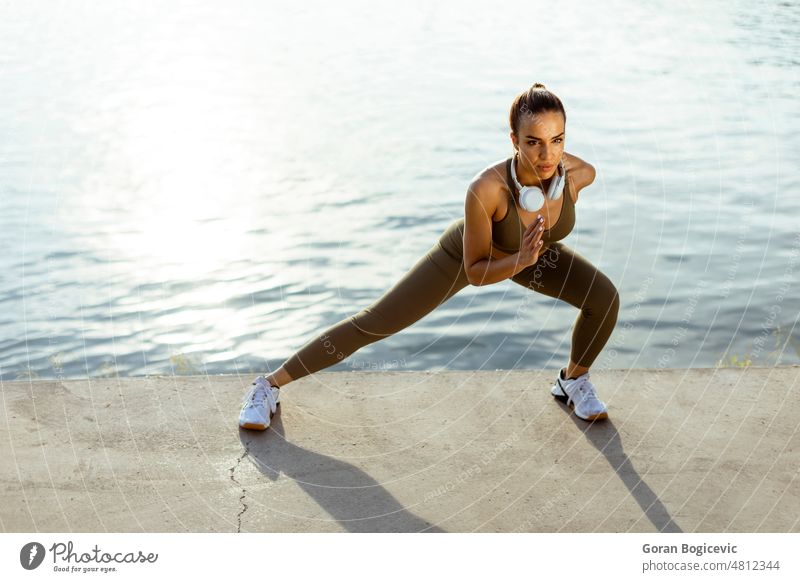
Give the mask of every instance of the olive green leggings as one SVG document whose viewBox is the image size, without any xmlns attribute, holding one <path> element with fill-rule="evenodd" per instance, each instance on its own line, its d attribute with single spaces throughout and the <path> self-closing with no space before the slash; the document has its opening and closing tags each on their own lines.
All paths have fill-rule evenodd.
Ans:
<svg viewBox="0 0 800 582">
<path fill-rule="evenodd" d="M 463 218 L 451 224 L 438 241 L 395 285 L 370 305 L 333 325 L 307 343 L 284 363 L 284 368 L 294 380 L 338 363 L 362 347 L 392 335 L 415 323 L 469 284 L 463 266 Z M 587 260 L 560 242 L 546 243 L 537 262 L 512 277 L 513 281 L 533 291 L 565 301 L 579 309 L 572 336 L 571 360 L 578 365 L 589 368 L 606 343 L 616 323 L 619 306 L 618 292 L 610 280 Z"/>
</svg>

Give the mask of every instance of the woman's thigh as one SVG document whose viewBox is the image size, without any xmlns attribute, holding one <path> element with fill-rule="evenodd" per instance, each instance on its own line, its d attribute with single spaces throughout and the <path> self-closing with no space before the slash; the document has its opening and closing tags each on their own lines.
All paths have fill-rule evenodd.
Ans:
<svg viewBox="0 0 800 582">
<path fill-rule="evenodd" d="M 578 308 L 587 308 L 607 306 L 616 301 L 617 289 L 609 278 L 584 257 L 561 242 L 553 242 L 544 252 L 535 264 L 528 267 L 511 278 L 514 282 L 539 293 L 562 300 Z"/>
<path fill-rule="evenodd" d="M 441 244 L 437 242 L 398 281 L 379 298 L 350 318 L 361 331 L 378 339 L 395 333 L 418 321 L 469 284 L 463 266 L 463 260 L 445 251 Z"/>
</svg>

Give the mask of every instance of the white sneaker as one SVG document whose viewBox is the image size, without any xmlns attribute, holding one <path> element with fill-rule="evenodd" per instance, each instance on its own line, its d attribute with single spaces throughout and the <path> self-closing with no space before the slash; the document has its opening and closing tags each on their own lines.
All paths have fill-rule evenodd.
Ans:
<svg viewBox="0 0 800 582">
<path fill-rule="evenodd" d="M 564 369 L 560 369 L 557 379 L 551 390 L 551 394 L 562 401 L 566 401 L 567 405 L 573 407 L 576 415 L 583 420 L 590 421 L 608 418 L 607 407 L 602 401 L 598 399 L 593 385 L 589 380 L 589 371 L 573 379 L 564 379 Z"/>
<path fill-rule="evenodd" d="M 240 413 L 239 424 L 241 428 L 257 430 L 265 430 L 269 427 L 271 418 L 277 410 L 281 391 L 276 387 L 271 385 L 263 375 L 257 377 L 252 384 L 253 386 L 243 400 L 243 405 Z"/>
</svg>

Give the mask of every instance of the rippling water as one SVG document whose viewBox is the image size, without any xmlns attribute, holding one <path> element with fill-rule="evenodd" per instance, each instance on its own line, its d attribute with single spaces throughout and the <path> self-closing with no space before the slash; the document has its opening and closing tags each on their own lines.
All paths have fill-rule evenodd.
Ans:
<svg viewBox="0 0 800 582">
<path fill-rule="evenodd" d="M 273 369 L 320 330 L 369 304 L 398 280 L 462 212 L 466 186 L 475 172 L 510 154 L 507 111 L 515 94 L 539 80 L 562 97 L 568 113 L 566 149 L 597 167 L 597 181 L 580 194 L 576 228 L 564 242 L 598 265 L 618 286 L 622 303 L 617 328 L 594 367 L 705 367 L 745 360 L 762 365 L 800 363 L 798 187 L 800 11 L 793 2 L 592 2 L 585 0 L 542 14 L 531 1 L 488 8 L 462 2 L 364 3 L 170 3 L 96 2 L 4 3 L 0 11 L 0 232 L 2 243 L 0 378 L 247 372 Z M 425 318 L 394 336 L 364 348 L 330 370 L 555 368 L 567 363 L 575 308 L 508 282 L 467 288 Z"/>
</svg>

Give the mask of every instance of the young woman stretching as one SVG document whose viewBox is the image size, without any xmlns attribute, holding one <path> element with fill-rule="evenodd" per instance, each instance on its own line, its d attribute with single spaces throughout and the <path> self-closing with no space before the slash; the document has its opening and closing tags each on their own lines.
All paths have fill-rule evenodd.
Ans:
<svg viewBox="0 0 800 582">
<path fill-rule="evenodd" d="M 242 428 L 266 430 L 279 402 L 279 387 L 339 362 L 362 347 L 396 333 L 413 324 L 468 285 L 488 285 L 508 279 L 539 293 L 563 300 L 579 309 L 573 329 L 570 360 L 555 380 L 550 393 L 568 404 L 579 418 L 589 421 L 607 418 L 607 407 L 597 396 L 588 370 L 606 343 L 616 323 L 619 306 L 619 294 L 610 279 L 580 255 L 559 241 L 571 232 L 576 221 L 574 208 L 581 190 L 593 182 L 596 172 L 591 165 L 564 151 L 566 114 L 560 99 L 538 82 L 515 98 L 510 111 L 510 136 L 515 155 L 484 169 L 470 183 L 466 197 L 464 217 L 454 221 L 421 259 L 391 288 L 371 305 L 331 326 L 300 349 L 272 374 L 257 377 L 243 402 L 239 423 Z"/>
</svg>

